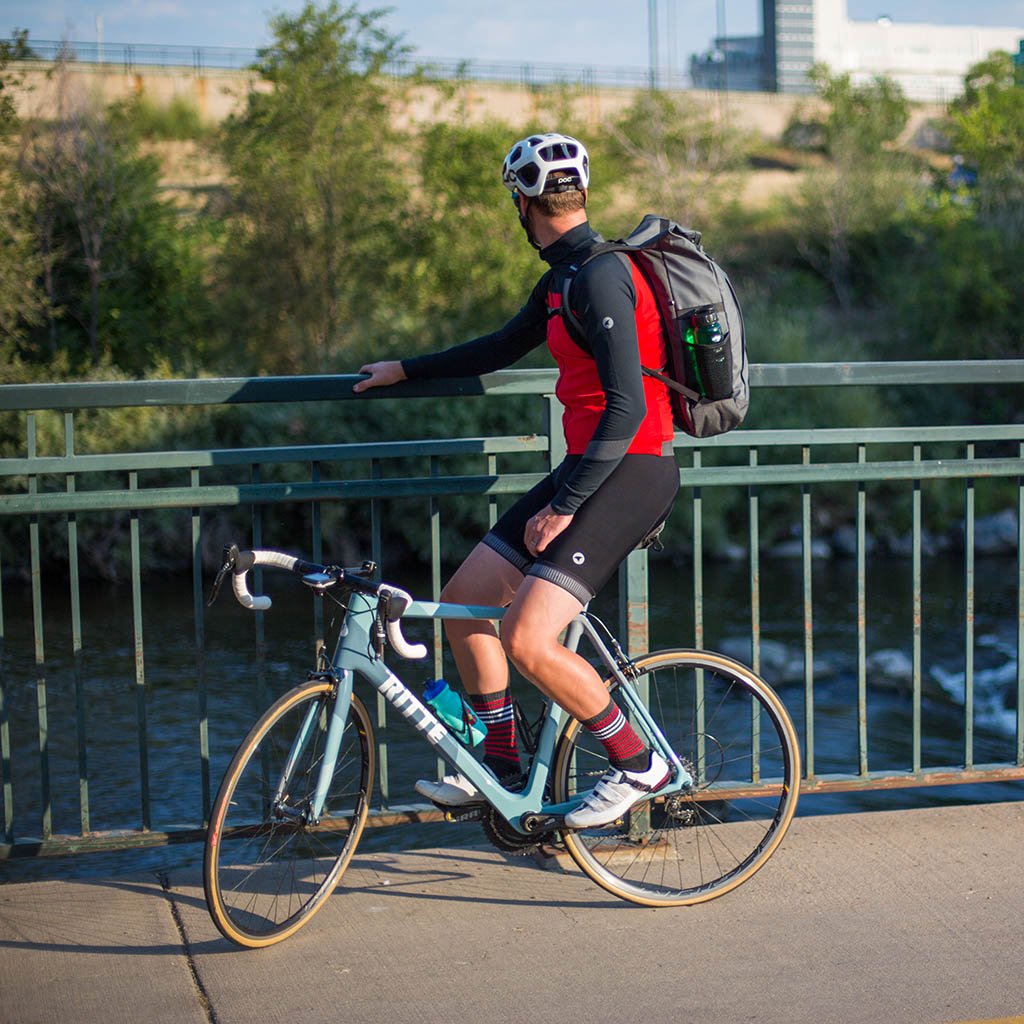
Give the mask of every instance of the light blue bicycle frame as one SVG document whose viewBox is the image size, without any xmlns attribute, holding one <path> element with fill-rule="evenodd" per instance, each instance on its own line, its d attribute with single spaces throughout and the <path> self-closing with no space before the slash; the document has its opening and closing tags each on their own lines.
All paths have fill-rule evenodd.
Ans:
<svg viewBox="0 0 1024 1024">
<path fill-rule="evenodd" d="M 524 790 L 512 793 L 502 787 L 492 773 L 461 744 L 412 691 L 377 656 L 371 639 L 377 605 L 377 599 L 354 590 L 348 597 L 348 611 L 327 673 L 337 681 L 337 691 L 313 804 L 307 812 L 314 821 L 319 820 L 333 773 L 349 711 L 356 673 L 366 680 L 435 748 L 440 756 L 471 782 L 510 825 L 526 833 L 520 819 L 527 814 L 563 815 L 579 804 L 583 794 L 566 803 L 545 805 L 542 800 L 557 742 L 568 716 L 562 708 L 550 701 Z M 660 797 L 680 790 L 689 776 L 644 703 L 584 612 L 569 624 L 564 645 L 574 651 L 585 634 L 609 671 L 617 678 L 631 721 L 640 725 L 652 746 L 674 767 L 673 779 L 658 791 Z M 505 612 L 502 608 L 414 601 L 405 612 L 404 618 L 461 618 L 499 620 Z M 279 802 L 319 710 L 313 707 L 300 730 L 276 793 Z"/>
</svg>

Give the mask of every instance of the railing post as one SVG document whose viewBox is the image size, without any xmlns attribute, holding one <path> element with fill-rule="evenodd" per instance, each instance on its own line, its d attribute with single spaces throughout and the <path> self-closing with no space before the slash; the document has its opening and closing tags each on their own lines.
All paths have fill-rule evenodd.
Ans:
<svg viewBox="0 0 1024 1024">
<path fill-rule="evenodd" d="M 5 667 L 6 649 L 6 631 L 2 590 L 0 585 L 0 795 L 3 805 L 3 831 L 4 843 L 14 844 L 13 786 L 12 775 L 12 752 L 9 720 L 6 699 L 6 671 Z M 0 580 L 2 580 L 2 562 L 0 562 Z"/>
<path fill-rule="evenodd" d="M 646 550 L 633 550 L 619 569 L 620 634 L 624 639 L 627 652 L 632 658 L 644 653 L 650 649 L 649 623 L 649 587 L 648 554 Z"/>
<path fill-rule="evenodd" d="M 212 804 L 210 768 L 209 728 L 205 636 L 205 612 L 202 582 L 202 561 L 201 510 L 194 506 L 191 511 L 193 607 L 196 673 L 197 704 L 202 821 L 205 826 L 208 822 Z M 198 488 L 200 484 L 199 470 L 194 468 L 190 470 L 190 483 L 193 488 Z"/>
<path fill-rule="evenodd" d="M 45 660 L 41 557 L 41 549 L 38 514 L 29 516 L 31 580 L 37 710 L 38 744 L 40 771 L 41 832 L 43 839 L 51 838 L 52 830 L 52 809 L 50 783 L 50 764 L 47 675 Z M 36 416 L 31 412 L 27 418 L 27 452 L 30 459 L 36 458 Z M 28 490 L 30 494 L 38 493 L 38 479 L 33 473 L 28 480 Z"/>
<path fill-rule="evenodd" d="M 813 546 L 810 485 L 801 484 L 801 527 L 803 582 L 804 679 L 805 697 L 805 746 L 804 761 L 807 779 L 813 779 L 815 772 L 814 707 L 814 659 L 812 571 Z M 808 467 L 811 462 L 811 452 L 809 446 L 803 446 L 801 464 Z"/>
<path fill-rule="evenodd" d="M 84 654 L 83 649 L 80 582 L 78 550 L 77 518 L 75 512 L 68 512 L 67 517 L 69 574 L 76 717 L 76 734 L 78 746 L 79 795 L 81 832 L 85 836 L 90 830 L 90 814 L 87 731 L 86 726 L 86 700 L 84 680 Z M 69 458 L 74 457 L 74 413 L 65 412 L 65 455 Z M 69 494 L 76 491 L 76 475 L 68 472 L 66 479 L 66 489 Z"/>
<path fill-rule="evenodd" d="M 1017 481 L 1018 497 L 1018 528 L 1017 541 L 1018 563 L 1017 612 L 1017 705 L 1016 728 L 1016 763 L 1024 766 L 1024 478 L 1018 477 Z M 1019 444 L 1018 455 L 1024 460 L 1024 444 Z"/>
</svg>

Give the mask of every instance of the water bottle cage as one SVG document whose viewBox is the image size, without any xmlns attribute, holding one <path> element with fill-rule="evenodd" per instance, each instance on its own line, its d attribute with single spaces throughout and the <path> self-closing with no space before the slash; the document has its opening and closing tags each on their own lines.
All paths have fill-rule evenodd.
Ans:
<svg viewBox="0 0 1024 1024">
<path fill-rule="evenodd" d="M 529 722 L 519 702 L 514 699 L 513 706 L 514 723 L 519 740 L 528 754 L 535 755 L 538 747 L 542 727 L 547 711 L 547 706 L 542 707 L 540 714 L 535 721 Z"/>
</svg>

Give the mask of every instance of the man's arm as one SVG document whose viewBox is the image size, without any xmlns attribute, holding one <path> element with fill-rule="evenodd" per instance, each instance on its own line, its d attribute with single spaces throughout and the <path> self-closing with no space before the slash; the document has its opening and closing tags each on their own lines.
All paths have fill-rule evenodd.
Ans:
<svg viewBox="0 0 1024 1024">
<path fill-rule="evenodd" d="M 387 361 L 363 365 L 359 372 L 371 374 L 368 378 L 354 385 L 353 390 L 358 393 L 373 387 L 389 385 L 405 379 L 477 376 L 507 367 L 545 341 L 547 312 L 545 299 L 548 275 L 544 275 L 525 304 L 513 318 L 496 331 L 442 351 L 397 361 Z"/>
</svg>

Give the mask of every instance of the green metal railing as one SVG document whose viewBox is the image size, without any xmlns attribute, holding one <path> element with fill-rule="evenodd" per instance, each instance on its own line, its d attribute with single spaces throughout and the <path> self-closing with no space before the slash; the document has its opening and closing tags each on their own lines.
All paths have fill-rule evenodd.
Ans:
<svg viewBox="0 0 1024 1024">
<path fill-rule="evenodd" d="M 0 386 L 0 417 L 16 418 L 24 454 L 0 459 L 0 520 L 27 522 L 34 678 L 11 675 L 3 585 L 0 589 L 0 855 L 57 852 L 194 839 L 210 811 L 212 785 L 207 633 L 202 556 L 204 510 L 251 509 L 251 546 L 263 545 L 265 513 L 277 506 L 309 507 L 308 555 L 321 560 L 323 502 L 347 502 L 369 508 L 370 556 L 380 562 L 390 502 L 407 498 L 425 502 L 431 545 L 431 585 L 435 599 L 441 589 L 443 522 L 440 500 L 450 495 L 475 496 L 493 523 L 499 496 L 522 493 L 562 458 L 551 371 L 508 371 L 459 381 L 411 382 L 353 397 L 353 377 L 341 376 Z M 744 497 L 752 667 L 761 669 L 762 508 L 765 487 L 799 491 L 803 634 L 803 735 L 807 793 L 1024 778 L 1024 565 L 1024 423 L 985 426 L 961 424 L 864 429 L 743 430 L 702 442 L 680 435 L 675 440 L 684 489 L 680 498 L 692 531 L 693 644 L 705 644 L 705 488 L 739 488 Z M 537 396 L 537 432 L 515 436 L 87 454 L 76 453 L 76 415 L 104 408 L 225 406 L 250 403 L 385 402 L 471 395 L 488 402 L 519 395 Z M 139 815 L 135 825 L 115 831 L 94 829 L 90 812 L 92 788 L 105 783 L 91 774 L 83 664 L 90 609 L 83 608 L 78 515 L 125 513 L 131 594 Z M 170 826 L 153 822 L 143 597 L 147 568 L 139 529 L 145 515 L 175 509 L 189 516 L 195 668 L 197 767 L 202 795 L 191 820 Z M 868 556 L 868 485 L 883 482 L 907 488 L 911 499 L 912 757 L 900 771 L 869 770 L 866 583 Z M 857 699 L 857 771 L 820 775 L 815 768 L 814 495 L 832 484 L 855 487 Z M 964 757 L 956 765 L 926 766 L 922 753 L 923 486 L 938 480 L 960 482 L 964 503 Z M 1017 520 L 1016 597 L 1017 645 L 1015 756 L 996 764 L 975 764 L 973 706 L 976 580 L 975 526 L 977 481 L 1003 477 L 1015 487 Z M 1024 382 L 1024 361 L 1001 362 L 757 365 L 750 368 L 753 388 L 1019 385 Z M 44 634 L 44 597 L 55 584 L 68 590 L 76 735 L 53 737 L 49 722 L 48 650 Z M 620 633 L 632 654 L 647 649 L 650 635 L 647 556 L 635 552 L 619 574 Z M 54 829 L 51 759 L 55 742 L 77 747 L 77 833 Z M 35 689 L 36 766 L 14 765 L 8 695 L 30 683 Z M 420 814 L 391 804 L 385 708 L 378 706 L 382 728 L 382 790 L 378 824 Z M 14 771 L 38 787 L 39 820 L 27 824 L 18 813 Z M 62 418 L 62 453 L 40 453 L 39 425 L 43 416 Z M 257 700 L 266 693 L 264 616 L 255 615 Z M 42 552 L 57 532 L 66 534 L 66 565 L 51 568 Z M 446 462 L 472 458 L 480 470 L 447 475 Z M 435 664 L 440 667 L 440 629 L 435 629 Z"/>
</svg>

